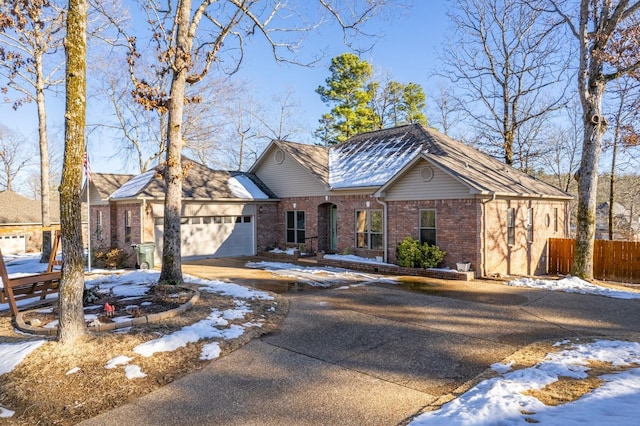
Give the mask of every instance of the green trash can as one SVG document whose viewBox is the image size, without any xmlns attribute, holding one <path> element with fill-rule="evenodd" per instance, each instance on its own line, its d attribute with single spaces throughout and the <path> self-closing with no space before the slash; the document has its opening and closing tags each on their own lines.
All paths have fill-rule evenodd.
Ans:
<svg viewBox="0 0 640 426">
<path fill-rule="evenodd" d="M 152 243 L 144 243 L 135 245 L 135 250 L 137 257 L 136 269 L 150 269 L 154 268 L 154 261 L 155 243 L 151 242 Z"/>
</svg>

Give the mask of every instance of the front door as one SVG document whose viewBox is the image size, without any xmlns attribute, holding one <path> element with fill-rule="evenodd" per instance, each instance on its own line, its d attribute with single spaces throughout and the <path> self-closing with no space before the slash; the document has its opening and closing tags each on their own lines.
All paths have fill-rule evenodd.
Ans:
<svg viewBox="0 0 640 426">
<path fill-rule="evenodd" d="M 337 234 L 337 206 L 332 204 L 330 211 L 330 220 L 329 245 L 330 251 L 335 253 L 337 250 L 338 237 Z"/>
</svg>

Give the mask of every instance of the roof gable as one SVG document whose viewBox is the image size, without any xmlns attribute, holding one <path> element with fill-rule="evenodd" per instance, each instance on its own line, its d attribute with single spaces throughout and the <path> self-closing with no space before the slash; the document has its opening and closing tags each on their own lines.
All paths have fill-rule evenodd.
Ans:
<svg viewBox="0 0 640 426">
<path fill-rule="evenodd" d="M 92 192 L 95 189 L 99 195 L 100 199 L 107 200 L 109 196 L 127 182 L 135 176 L 131 174 L 119 174 L 97 173 L 91 173 L 91 180 L 90 184 Z"/>
</svg>

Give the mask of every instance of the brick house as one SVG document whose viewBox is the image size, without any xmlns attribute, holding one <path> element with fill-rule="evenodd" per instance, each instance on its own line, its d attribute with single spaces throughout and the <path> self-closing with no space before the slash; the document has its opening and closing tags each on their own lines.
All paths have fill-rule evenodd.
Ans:
<svg viewBox="0 0 640 426">
<path fill-rule="evenodd" d="M 395 263 L 397 244 L 407 236 L 437 245 L 447 252 L 443 266 L 455 268 L 457 262 L 470 262 L 477 276 L 544 274 L 547 269 L 547 238 L 568 236 L 568 204 L 571 196 L 543 182 L 539 181 L 433 129 L 414 124 L 357 135 L 341 144 L 329 148 L 274 140 L 250 169 L 280 200 L 263 228 L 260 224 L 264 222 L 258 215 L 258 249 L 270 247 L 294 247 L 304 244 L 306 249 L 340 253 L 349 252 L 366 257 L 382 256 L 387 262 Z"/>
<path fill-rule="evenodd" d="M 215 171 L 185 158 L 188 171 L 183 182 L 182 256 L 187 257 L 213 257 L 254 255 L 272 248 L 304 247 L 307 252 L 350 253 L 370 258 L 379 257 L 390 263 L 396 263 L 396 246 L 407 236 L 437 245 L 447 252 L 443 266 L 454 268 L 458 262 L 470 262 L 476 276 L 544 274 L 547 269 L 547 240 L 551 237 L 567 237 L 569 228 L 568 204 L 571 196 L 423 125 L 408 125 L 358 135 L 337 146 L 325 147 L 282 141 L 272 141 L 247 173 Z M 154 170 L 137 176 L 95 174 L 91 186 L 91 225 L 93 246 L 119 247 L 131 254 L 131 243 L 156 242 L 156 259 L 162 246 L 164 183 Z"/>
</svg>

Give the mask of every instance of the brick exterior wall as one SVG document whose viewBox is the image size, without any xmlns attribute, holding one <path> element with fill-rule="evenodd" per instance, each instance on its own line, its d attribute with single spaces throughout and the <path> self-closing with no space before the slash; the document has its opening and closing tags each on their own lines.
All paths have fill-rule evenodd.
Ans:
<svg viewBox="0 0 640 426">
<path fill-rule="evenodd" d="M 92 251 L 103 250 L 111 248 L 121 248 L 127 257 L 124 266 L 133 267 L 136 262 L 136 257 L 131 245 L 154 240 L 151 233 L 151 240 L 142 240 L 141 235 L 142 228 L 141 215 L 141 203 L 126 203 L 128 204 L 91 205 L 91 215 L 90 219 L 91 223 Z M 125 211 L 131 211 L 131 237 L 130 242 L 125 242 Z M 102 211 L 102 240 L 97 240 L 97 212 Z M 147 228 L 145 230 L 145 238 L 149 237 Z M 145 227 L 149 220 L 145 219 Z M 151 226 L 153 226 L 153 220 L 151 219 Z"/>
<path fill-rule="evenodd" d="M 565 236 L 567 231 L 565 202 L 556 201 L 513 199 L 509 200 L 453 199 L 448 200 L 395 201 L 388 203 L 388 235 L 387 246 L 389 263 L 397 263 L 396 248 L 399 242 L 407 236 L 420 239 L 420 210 L 433 208 L 436 212 L 437 245 L 448 253 L 440 266 L 455 269 L 458 262 L 470 262 L 476 276 L 515 275 L 536 275 L 545 274 L 547 270 L 547 238 Z M 355 249 L 355 210 L 384 210 L 383 206 L 368 194 L 324 197 L 295 197 L 282 200 L 279 204 L 266 206 L 258 216 L 258 252 L 262 252 L 271 247 L 285 248 L 298 246 L 294 244 L 286 244 L 285 216 L 287 211 L 304 211 L 306 222 L 305 232 L 307 237 L 319 237 L 313 243 L 313 251 L 328 251 L 329 239 L 329 213 L 331 204 L 337 205 L 337 254 L 348 252 L 364 257 L 371 258 L 385 254 L 382 250 Z M 507 210 L 511 206 L 516 211 L 515 242 L 511 247 L 507 243 Z M 534 211 L 533 242 L 527 241 L 527 210 L 530 206 Z M 311 249 L 310 239 L 306 245 L 307 250 Z M 554 210 L 557 209 L 557 229 Z"/>
<path fill-rule="evenodd" d="M 284 229 L 284 219 L 278 213 L 278 207 L 277 203 L 266 203 L 258 206 L 256 216 L 256 238 L 257 252 L 265 251 L 268 248 L 277 248 L 284 241 L 279 230 Z"/>
<path fill-rule="evenodd" d="M 109 205 L 96 205 L 91 207 L 91 214 L 90 218 L 91 230 L 91 241 L 93 250 L 99 250 L 111 248 L 111 222 L 110 215 L 111 209 Z M 98 212 L 102 212 L 102 231 L 99 236 L 97 216 L 98 218 Z"/>
<path fill-rule="evenodd" d="M 486 262 L 486 275 L 541 275 L 547 272 L 548 239 L 568 236 L 568 223 L 565 203 L 560 201 L 498 199 L 485 204 L 487 218 L 485 240 L 487 257 Z M 515 244 L 509 245 L 507 241 L 507 208 L 513 208 L 515 215 Z M 527 241 L 527 217 L 529 208 L 533 208 L 533 242 Z"/>
<path fill-rule="evenodd" d="M 295 244 L 286 244 L 286 211 L 305 211 L 305 234 L 307 238 L 305 245 L 308 250 L 319 251 L 328 251 L 329 245 L 330 222 L 329 217 L 331 206 L 335 204 L 337 208 L 337 253 L 349 252 L 361 256 L 370 258 L 384 255 L 382 250 L 357 249 L 355 238 L 355 210 L 382 210 L 383 206 L 377 203 L 374 198 L 368 195 L 352 195 L 348 196 L 310 197 L 294 197 L 283 200 L 276 206 L 274 211 L 269 211 L 269 217 L 265 213 L 259 214 L 258 231 L 258 252 L 262 252 L 268 247 L 277 247 L 282 249 L 299 246 Z M 263 224 L 268 224 L 268 230 L 263 229 Z M 264 240 L 264 234 L 268 235 L 269 240 Z"/>
<path fill-rule="evenodd" d="M 456 263 L 465 261 L 471 263 L 471 267 L 477 270 L 481 262 L 480 243 L 479 232 L 482 226 L 479 200 L 473 199 L 465 199 L 461 200 L 436 200 L 414 201 L 390 202 L 388 210 L 389 214 L 388 226 L 389 230 L 388 245 L 388 262 L 397 263 L 396 248 L 400 241 L 408 236 L 414 239 L 420 239 L 420 210 L 431 209 L 436 210 L 436 244 L 447 253 L 440 267 L 456 268 Z"/>
</svg>

